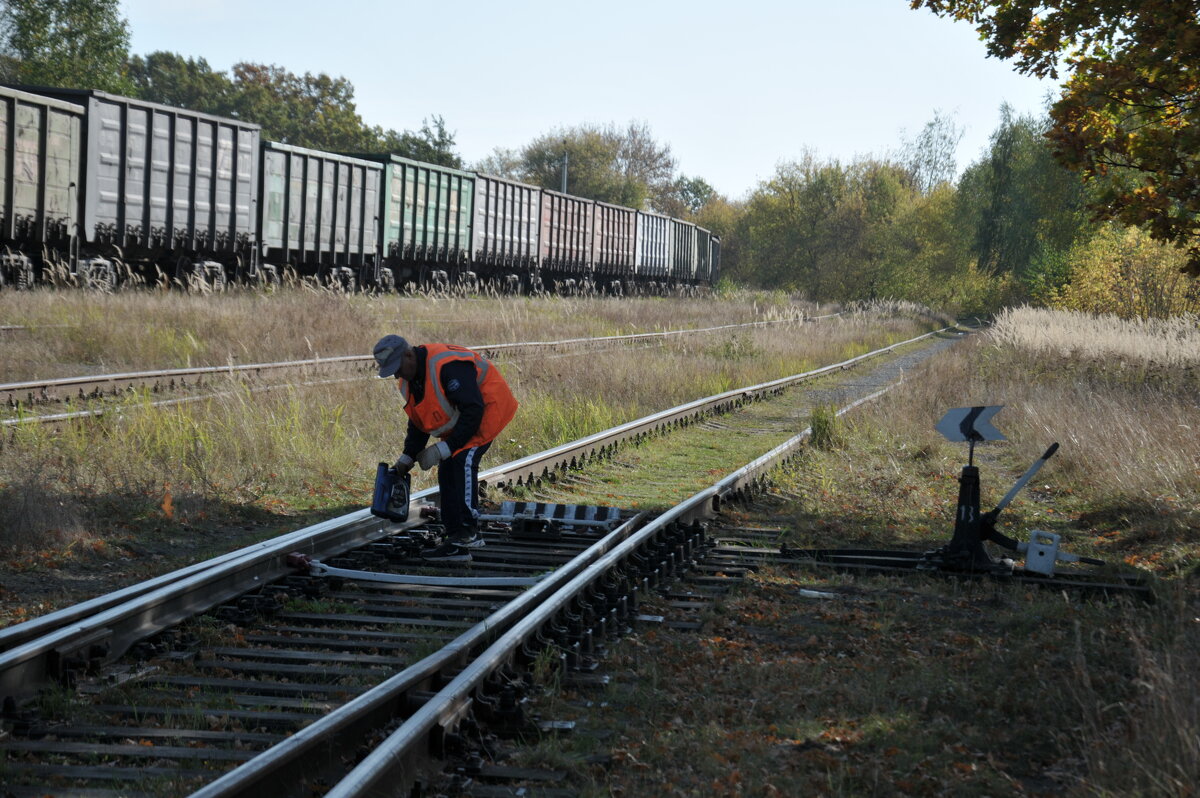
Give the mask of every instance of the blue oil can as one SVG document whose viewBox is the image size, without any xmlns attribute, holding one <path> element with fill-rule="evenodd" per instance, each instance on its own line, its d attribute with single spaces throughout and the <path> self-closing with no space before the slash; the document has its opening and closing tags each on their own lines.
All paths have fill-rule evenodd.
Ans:
<svg viewBox="0 0 1200 798">
<path fill-rule="evenodd" d="M 411 476 L 407 473 L 401 475 L 386 463 L 381 462 L 378 466 L 371 511 L 373 515 L 395 522 L 403 522 L 408 519 L 410 498 Z"/>
</svg>

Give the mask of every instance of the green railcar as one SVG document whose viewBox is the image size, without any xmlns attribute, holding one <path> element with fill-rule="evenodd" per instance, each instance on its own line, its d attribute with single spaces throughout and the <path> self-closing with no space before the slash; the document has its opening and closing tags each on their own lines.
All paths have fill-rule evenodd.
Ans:
<svg viewBox="0 0 1200 798">
<path fill-rule="evenodd" d="M 424 284 L 437 279 L 455 280 L 467 273 L 471 260 L 472 230 L 474 214 L 475 174 L 466 171 L 416 161 L 396 155 L 355 154 L 361 158 L 384 164 L 381 235 L 379 251 L 383 256 L 383 268 L 392 269 L 397 288 L 407 283 Z"/>
</svg>

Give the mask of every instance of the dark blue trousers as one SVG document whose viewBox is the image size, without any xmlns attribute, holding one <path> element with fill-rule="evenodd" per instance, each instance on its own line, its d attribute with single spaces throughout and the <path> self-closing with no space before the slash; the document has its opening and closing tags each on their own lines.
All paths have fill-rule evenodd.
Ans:
<svg viewBox="0 0 1200 798">
<path fill-rule="evenodd" d="M 480 459 L 490 446 L 490 442 L 479 446 L 466 449 L 439 464 L 438 473 L 440 512 L 448 537 L 453 538 L 472 534 L 478 527 L 478 496 L 477 483 Z"/>
</svg>

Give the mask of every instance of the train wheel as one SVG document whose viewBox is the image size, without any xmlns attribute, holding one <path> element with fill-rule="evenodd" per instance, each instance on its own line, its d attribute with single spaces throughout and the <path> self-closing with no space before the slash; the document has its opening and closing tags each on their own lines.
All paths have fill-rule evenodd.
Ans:
<svg viewBox="0 0 1200 798">
<path fill-rule="evenodd" d="M 176 287 L 185 291 L 191 291 L 196 289 L 195 283 L 197 278 L 196 267 L 192 260 L 185 256 L 181 255 L 177 260 L 175 266 L 174 273 L 171 279 L 172 287 Z"/>
<path fill-rule="evenodd" d="M 382 267 L 379 271 L 379 288 L 381 292 L 390 293 L 394 292 L 396 288 L 396 279 L 395 274 L 391 268 L 387 267 Z"/>
<path fill-rule="evenodd" d="M 449 293 L 450 287 L 450 281 L 449 276 L 445 270 L 432 270 L 429 274 L 428 288 L 430 292 L 445 295 Z"/>
<path fill-rule="evenodd" d="M 28 262 L 16 271 L 15 276 L 14 285 L 17 290 L 27 290 L 32 288 L 34 284 L 34 275 L 32 263 Z"/>
<path fill-rule="evenodd" d="M 279 272 L 274 264 L 261 264 L 257 276 L 258 286 L 269 290 L 278 287 L 280 280 Z"/>
<path fill-rule="evenodd" d="M 13 252 L 6 247 L 0 257 L 0 288 L 8 287 L 18 290 L 26 290 L 32 288 L 37 278 L 33 261 L 23 254 Z"/>
<path fill-rule="evenodd" d="M 475 272 L 464 270 L 457 275 L 457 292 L 466 295 L 477 293 L 480 291 L 480 282 Z"/>
<path fill-rule="evenodd" d="M 94 259 L 86 264 L 82 278 L 83 288 L 109 294 L 117 288 L 117 274 L 111 262 L 99 259 Z"/>
</svg>

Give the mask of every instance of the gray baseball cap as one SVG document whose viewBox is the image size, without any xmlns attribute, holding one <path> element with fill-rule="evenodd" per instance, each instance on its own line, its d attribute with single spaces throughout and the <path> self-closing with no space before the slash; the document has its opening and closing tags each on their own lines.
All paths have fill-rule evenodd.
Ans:
<svg viewBox="0 0 1200 798">
<path fill-rule="evenodd" d="M 376 344 L 373 351 L 374 357 L 379 367 L 378 376 L 382 378 L 394 376 L 399 372 L 404 354 L 413 347 L 403 337 L 393 334 L 384 336 Z"/>
</svg>

